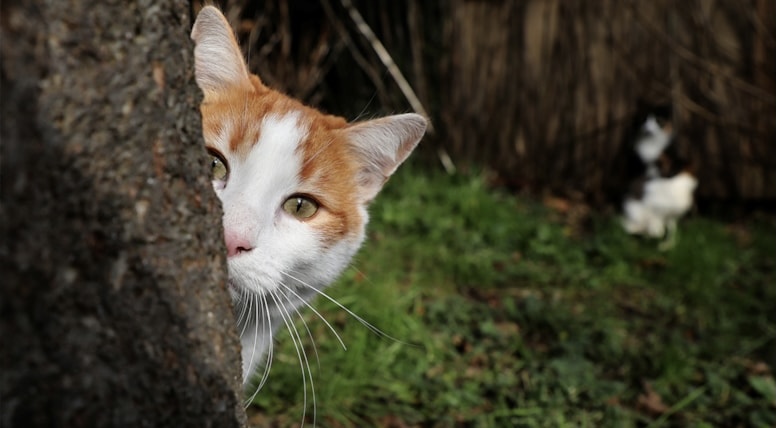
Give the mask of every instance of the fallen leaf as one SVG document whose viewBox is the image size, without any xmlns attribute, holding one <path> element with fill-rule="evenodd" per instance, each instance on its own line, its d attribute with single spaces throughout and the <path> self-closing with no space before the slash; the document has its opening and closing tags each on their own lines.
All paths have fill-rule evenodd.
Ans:
<svg viewBox="0 0 776 428">
<path fill-rule="evenodd" d="M 656 393 L 649 383 L 645 381 L 643 382 L 644 388 L 644 393 L 640 394 L 637 399 L 637 407 L 650 413 L 655 414 L 663 414 L 669 409 L 662 400 L 662 397 Z"/>
</svg>

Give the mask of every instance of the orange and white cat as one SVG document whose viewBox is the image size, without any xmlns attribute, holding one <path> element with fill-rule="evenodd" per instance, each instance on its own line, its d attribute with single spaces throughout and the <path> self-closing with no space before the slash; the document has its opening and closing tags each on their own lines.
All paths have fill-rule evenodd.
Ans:
<svg viewBox="0 0 776 428">
<path fill-rule="evenodd" d="M 246 383 L 266 354 L 271 358 L 272 336 L 280 325 L 288 325 L 301 307 L 310 307 L 309 301 L 335 280 L 348 264 L 364 240 L 368 217 L 366 209 L 388 178 L 416 147 L 426 130 L 426 120 L 417 114 L 403 114 L 354 123 L 320 112 L 265 86 L 257 76 L 250 74 L 229 24 L 217 7 L 207 6 L 200 11 L 190 34 L 195 43 L 195 68 L 196 82 L 204 94 L 201 110 L 205 143 L 212 158 L 212 184 L 222 203 L 224 235 L 228 257 L 229 286 L 237 314 L 242 347 L 243 379 Z"/>
</svg>

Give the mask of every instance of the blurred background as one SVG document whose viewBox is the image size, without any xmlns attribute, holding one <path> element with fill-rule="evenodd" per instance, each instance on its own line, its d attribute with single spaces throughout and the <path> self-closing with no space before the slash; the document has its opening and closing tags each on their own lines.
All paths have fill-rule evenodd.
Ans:
<svg viewBox="0 0 776 428">
<path fill-rule="evenodd" d="M 304 313 L 297 324 L 308 366 L 288 336 L 281 338 L 268 383 L 254 398 L 250 418 L 255 426 L 297 426 L 302 420 L 322 426 L 694 426 L 776 426 L 776 216 L 776 2 L 769 0 L 620 1 L 352 0 L 231 0 L 219 2 L 235 29 L 251 69 L 268 84 L 329 113 L 356 119 L 414 110 L 429 117 L 433 125 L 414 158 L 397 173 L 373 207 L 368 243 L 331 296 L 382 331 L 377 335 L 333 303 L 320 298 L 315 305 L 335 327 L 347 350 L 314 314 Z M 630 184 L 627 157 L 633 153 L 634 132 L 656 108 L 668 112 L 679 156 L 690 161 L 698 181 L 693 209 L 680 221 L 676 246 L 660 252 L 656 241 L 625 234 L 620 223 L 621 203 Z"/>
<path fill-rule="evenodd" d="M 500 181 L 514 188 L 567 194 L 597 202 L 609 200 L 610 183 L 623 177 L 618 162 L 629 127 L 645 108 L 670 104 L 681 141 L 681 151 L 697 161 L 700 200 L 759 201 L 776 200 L 776 147 L 771 143 L 776 135 L 776 6 L 771 0 L 712 0 L 635 2 L 614 0 L 571 2 L 545 0 L 521 1 L 355 1 L 349 10 L 338 0 L 253 1 L 233 0 L 222 5 L 236 29 L 252 70 L 270 84 L 313 105 L 349 118 L 422 109 L 432 120 L 435 131 L 421 147 L 431 158 L 443 149 L 457 166 L 483 164 L 497 173 Z M 411 88 L 411 94 L 405 92 L 374 50 L 374 43 L 355 24 L 351 16 L 354 11 L 363 19 Z"/>
</svg>

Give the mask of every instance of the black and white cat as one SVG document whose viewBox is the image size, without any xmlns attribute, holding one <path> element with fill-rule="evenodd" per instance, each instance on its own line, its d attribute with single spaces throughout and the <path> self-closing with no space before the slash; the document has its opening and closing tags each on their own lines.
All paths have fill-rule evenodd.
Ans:
<svg viewBox="0 0 776 428">
<path fill-rule="evenodd" d="M 633 182 L 629 193 L 623 203 L 623 226 L 627 233 L 643 235 L 652 238 L 666 238 L 659 246 L 663 250 L 671 248 L 675 243 L 678 220 L 689 211 L 693 203 L 693 194 L 698 184 L 689 162 L 678 155 L 671 121 L 669 117 L 657 118 L 655 114 L 650 114 L 643 123 L 633 146 L 633 154 L 630 168 L 639 176 Z"/>
</svg>

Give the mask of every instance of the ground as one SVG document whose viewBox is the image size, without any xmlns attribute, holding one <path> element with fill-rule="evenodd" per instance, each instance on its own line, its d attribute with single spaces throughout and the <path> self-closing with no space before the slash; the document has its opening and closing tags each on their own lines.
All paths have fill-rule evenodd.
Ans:
<svg viewBox="0 0 776 428">
<path fill-rule="evenodd" d="M 465 427 L 661 427 L 769 427 L 776 426 L 776 385 L 773 374 L 776 357 L 776 220 L 772 214 L 754 213 L 734 223 L 710 219 L 696 212 L 680 223 L 678 243 L 671 251 L 660 252 L 656 242 L 625 235 L 614 214 L 597 214 L 582 206 L 546 197 L 542 202 L 491 189 L 480 174 L 449 176 L 410 166 L 393 178 L 373 208 L 368 242 L 330 295 L 383 332 L 376 334 L 332 303 L 320 297 L 314 304 L 339 333 L 347 350 L 312 311 L 302 312 L 310 335 L 301 320 L 296 323 L 310 362 L 315 398 L 309 375 L 304 382 L 297 353 L 287 333 L 281 333 L 269 381 L 255 398 L 248 412 L 254 426 L 298 426 L 303 419 L 318 426 Z"/>
</svg>

